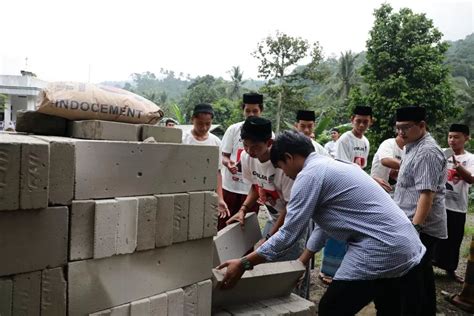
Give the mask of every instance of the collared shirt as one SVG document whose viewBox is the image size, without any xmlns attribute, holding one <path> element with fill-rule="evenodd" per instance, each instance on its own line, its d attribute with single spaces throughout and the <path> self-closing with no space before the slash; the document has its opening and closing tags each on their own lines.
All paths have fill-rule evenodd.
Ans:
<svg viewBox="0 0 474 316">
<path fill-rule="evenodd" d="M 428 190 L 435 193 L 431 209 L 425 221 L 422 225 L 422 232 L 426 234 L 434 237 L 443 239 L 447 238 L 447 221 L 445 207 L 445 186 L 447 178 L 447 162 L 442 151 L 436 142 L 430 134 L 427 133 L 417 141 L 406 145 L 405 148 L 405 154 L 402 159 L 394 196 L 394 200 L 397 204 L 406 214 L 411 221 L 414 217 L 421 192 Z"/>
<path fill-rule="evenodd" d="M 301 172 L 297 176 L 293 185 L 284 224 L 268 241 L 258 248 L 257 252 L 267 260 L 271 261 L 285 253 L 305 229 L 311 217 L 317 225 L 307 244 L 308 249 L 315 252 L 320 251 L 328 237 L 347 242 L 348 250 L 335 276 L 339 280 L 364 280 L 397 277 L 405 274 L 420 262 L 425 250 L 414 227 L 403 212 L 376 182 L 359 167 L 352 164 L 335 160 L 312 153 L 308 157 Z"/>
<path fill-rule="evenodd" d="M 327 142 L 324 146 L 325 149 L 327 150 L 331 157 L 335 158 L 336 141 L 330 140 L 332 141 Z"/>
</svg>

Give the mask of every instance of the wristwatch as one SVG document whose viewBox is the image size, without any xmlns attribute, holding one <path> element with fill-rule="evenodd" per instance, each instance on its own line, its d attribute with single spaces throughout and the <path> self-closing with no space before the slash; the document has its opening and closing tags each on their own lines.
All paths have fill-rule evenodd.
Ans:
<svg viewBox="0 0 474 316">
<path fill-rule="evenodd" d="M 418 224 L 413 224 L 414 227 L 419 234 L 422 230 L 422 226 Z"/>
<path fill-rule="evenodd" d="M 254 269 L 253 268 L 253 264 L 245 257 L 242 257 L 240 260 L 242 264 L 243 268 L 245 271 L 250 270 Z"/>
</svg>

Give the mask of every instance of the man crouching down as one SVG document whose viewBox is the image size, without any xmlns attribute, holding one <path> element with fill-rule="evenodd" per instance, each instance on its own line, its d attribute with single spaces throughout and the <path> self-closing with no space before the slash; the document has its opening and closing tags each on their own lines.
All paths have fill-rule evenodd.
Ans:
<svg viewBox="0 0 474 316">
<path fill-rule="evenodd" d="M 283 226 L 258 249 L 245 257 L 227 261 L 217 268 L 228 267 L 223 282 L 223 288 L 233 287 L 245 271 L 258 264 L 270 261 L 280 256 L 296 242 L 304 231 L 311 217 L 317 224 L 299 260 L 306 265 L 313 254 L 322 249 L 328 237 L 347 242 L 348 249 L 340 267 L 319 304 L 319 315 L 353 315 L 373 300 L 379 315 L 423 315 L 423 308 L 420 304 L 423 284 L 422 274 L 418 265 L 425 252 L 425 248 L 419 238 L 417 231 L 404 213 L 375 181 L 356 165 L 335 160 L 315 154 L 310 139 L 295 131 L 286 131 L 277 136 L 271 149 L 271 162 L 282 169 L 286 175 L 295 180 L 287 208 L 287 214 Z"/>
</svg>

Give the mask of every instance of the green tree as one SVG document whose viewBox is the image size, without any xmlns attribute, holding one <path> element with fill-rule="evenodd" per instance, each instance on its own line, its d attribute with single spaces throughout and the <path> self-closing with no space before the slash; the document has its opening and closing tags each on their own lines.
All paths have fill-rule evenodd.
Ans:
<svg viewBox="0 0 474 316">
<path fill-rule="evenodd" d="M 438 136 L 438 140 L 444 139 L 447 123 L 449 119 L 456 115 L 458 108 L 454 106 L 453 88 L 451 86 L 448 67 L 444 64 L 445 56 L 448 47 L 447 43 L 441 41 L 442 35 L 433 25 L 432 21 L 423 14 L 415 14 L 410 9 L 404 8 L 396 13 L 389 4 L 384 4 L 374 12 L 375 21 L 367 43 L 367 63 L 363 66 L 362 74 L 368 86 L 368 90 L 364 97 L 365 102 L 372 106 L 375 120 L 371 133 L 374 144 L 373 148 L 377 148 L 380 142 L 386 138 L 393 137 L 394 115 L 398 107 L 418 105 L 427 108 L 427 123 L 433 133 Z"/>
<path fill-rule="evenodd" d="M 240 68 L 239 66 L 233 66 L 231 70 L 229 72 L 231 79 L 231 83 L 229 91 L 229 95 L 231 99 L 237 99 L 241 97 L 241 92 L 242 86 L 245 82 L 245 80 L 243 80 L 243 73 Z"/>
<path fill-rule="evenodd" d="M 259 76 L 269 80 L 265 88 L 266 92 L 276 99 L 275 106 L 275 131 L 279 132 L 282 119 L 283 105 L 293 104 L 294 98 L 302 95 L 301 89 L 308 85 L 308 80 L 313 81 L 321 80 L 321 73 L 316 70 L 323 56 L 318 42 L 309 45 L 308 41 L 298 37 L 292 37 L 286 34 L 277 31 L 274 37 L 269 36 L 259 43 L 256 50 L 251 54 L 260 61 L 258 68 Z M 308 55 L 311 59 L 310 63 L 304 67 L 295 70 L 296 66 Z M 299 98 L 297 103 L 301 103 L 304 99 Z"/>
<path fill-rule="evenodd" d="M 346 51 L 345 53 L 341 53 L 341 56 L 339 60 L 338 71 L 337 76 L 340 80 L 341 84 L 338 93 L 341 98 L 345 101 L 348 97 L 351 89 L 355 82 L 355 77 L 356 73 L 355 66 L 355 61 L 357 56 L 350 51 Z"/>
</svg>

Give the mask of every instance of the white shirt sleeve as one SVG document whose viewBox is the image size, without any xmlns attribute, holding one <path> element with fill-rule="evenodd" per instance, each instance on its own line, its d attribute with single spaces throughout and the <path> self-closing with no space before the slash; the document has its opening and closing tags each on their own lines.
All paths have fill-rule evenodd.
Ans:
<svg viewBox="0 0 474 316">
<path fill-rule="evenodd" d="M 249 184 L 253 184 L 251 172 L 250 163 L 250 158 L 246 152 L 243 152 L 241 158 L 242 176 L 243 179 L 245 183 Z"/>
<path fill-rule="evenodd" d="M 277 169 L 277 172 L 282 173 L 280 174 L 281 190 L 282 194 L 282 198 L 286 203 L 289 201 L 293 184 L 294 181 L 290 178 L 284 174 L 284 173 L 281 169 Z"/>
<path fill-rule="evenodd" d="M 231 154 L 233 150 L 233 142 L 235 135 L 235 129 L 236 131 L 235 125 L 231 125 L 226 131 L 222 139 L 221 150 L 222 153 Z"/>
</svg>

